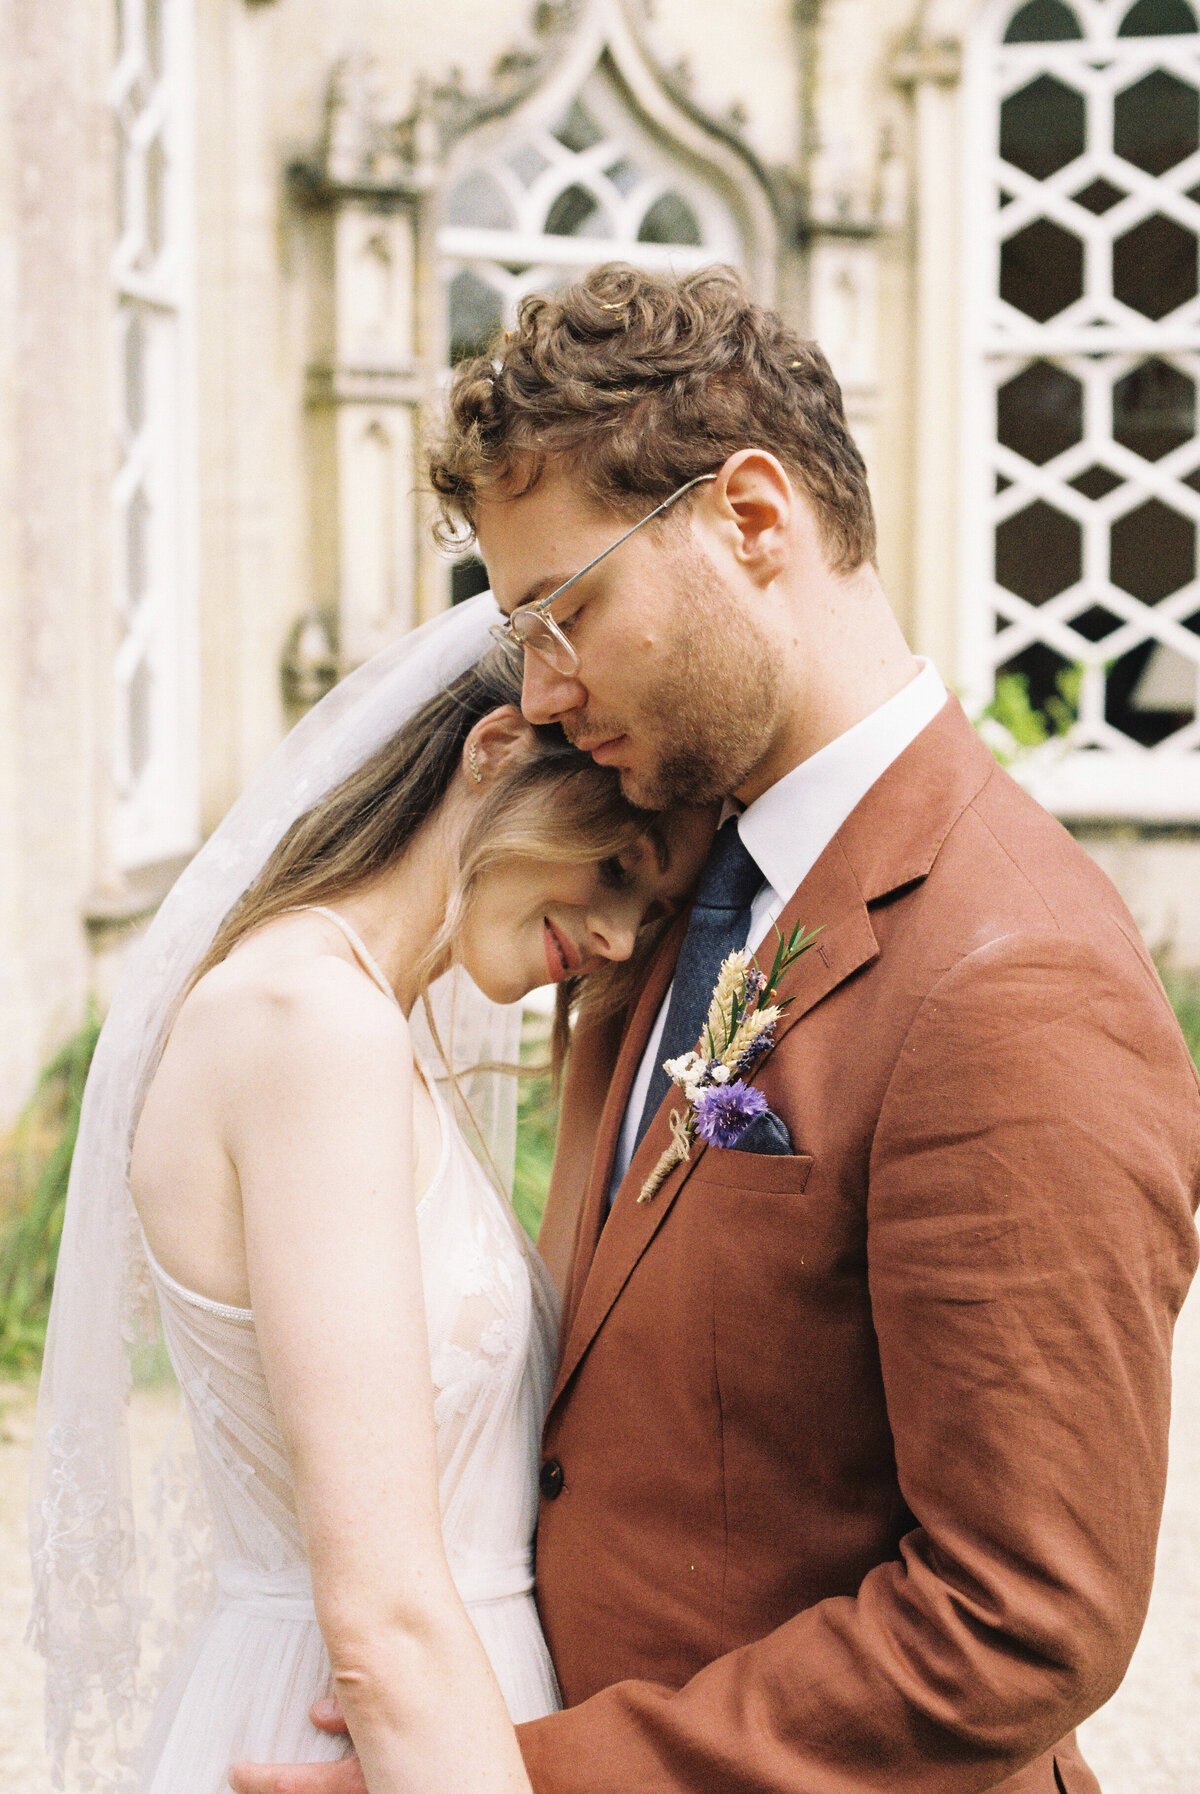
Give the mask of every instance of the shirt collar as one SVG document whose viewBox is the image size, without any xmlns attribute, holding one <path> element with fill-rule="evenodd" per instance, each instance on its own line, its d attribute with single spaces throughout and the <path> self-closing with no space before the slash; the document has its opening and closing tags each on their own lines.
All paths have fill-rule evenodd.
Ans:
<svg viewBox="0 0 1200 1794">
<path fill-rule="evenodd" d="M 918 657 L 919 671 L 905 687 L 867 716 L 784 775 L 740 814 L 738 826 L 744 845 L 753 856 L 768 883 L 785 902 L 798 887 L 835 834 L 874 783 L 924 729 L 945 704 L 947 691 L 933 663 Z"/>
</svg>

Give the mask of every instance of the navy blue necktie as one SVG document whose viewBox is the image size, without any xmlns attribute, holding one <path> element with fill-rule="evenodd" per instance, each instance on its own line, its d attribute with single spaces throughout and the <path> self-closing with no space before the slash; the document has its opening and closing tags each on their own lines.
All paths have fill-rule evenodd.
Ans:
<svg viewBox="0 0 1200 1794">
<path fill-rule="evenodd" d="M 671 1084 L 662 1063 L 697 1048 L 722 963 L 730 953 L 746 946 L 754 897 L 764 881 L 762 872 L 742 842 L 735 818 L 730 818 L 718 831 L 702 871 L 687 930 L 677 962 L 669 1006 L 654 1073 L 650 1081 L 636 1139 L 640 1143 Z"/>
</svg>

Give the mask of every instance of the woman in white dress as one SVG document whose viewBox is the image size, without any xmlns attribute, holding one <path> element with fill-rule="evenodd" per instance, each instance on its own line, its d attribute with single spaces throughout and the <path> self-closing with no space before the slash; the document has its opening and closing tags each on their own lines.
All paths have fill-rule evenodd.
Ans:
<svg viewBox="0 0 1200 1794">
<path fill-rule="evenodd" d="M 546 1273 L 438 1087 L 441 1067 L 413 1044 L 423 993 L 456 964 L 499 1012 L 548 979 L 570 989 L 629 963 L 640 929 L 682 895 L 690 869 L 584 754 L 539 736 L 520 717 L 512 668 L 494 654 L 459 676 L 286 827 L 240 895 L 183 978 L 125 1124 L 135 1123 L 129 1181 L 167 1345 L 189 1416 L 214 1539 L 215 1591 L 137 1745 L 107 1785 L 158 1794 L 221 1794 L 233 1759 L 321 1761 L 349 1747 L 310 1725 L 310 1703 L 336 1689 L 371 1794 L 519 1794 L 528 1788 L 512 1723 L 552 1711 L 558 1694 L 531 1593 L 539 1436 L 554 1367 L 557 1302 Z M 46 1434 L 52 1463 L 35 1533 L 40 1578 L 67 1582 L 60 1559 L 78 1540 L 80 1507 L 54 1507 L 66 1465 L 60 1423 Z M 50 1661 L 52 1725 L 56 1670 L 52 1603 L 40 1613 Z M 100 1610 L 113 1542 L 89 1569 Z M 94 1667 L 85 1642 L 76 1664 L 82 1709 Z"/>
</svg>

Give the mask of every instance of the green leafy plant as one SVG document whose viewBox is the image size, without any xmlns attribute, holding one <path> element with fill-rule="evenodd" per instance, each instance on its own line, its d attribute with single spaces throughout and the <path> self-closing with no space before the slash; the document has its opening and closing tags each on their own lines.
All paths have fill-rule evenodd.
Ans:
<svg viewBox="0 0 1200 1794">
<path fill-rule="evenodd" d="M 43 1071 L 30 1104 L 15 1127 L 5 1164 L 8 1199 L 0 1232 L 0 1365 L 11 1371 L 27 1370 L 40 1362 L 59 1247 L 70 1167 L 78 1130 L 83 1091 L 99 1032 L 99 1017 L 91 1008 L 83 1025 Z"/>
<path fill-rule="evenodd" d="M 1074 663 L 1058 672 L 1055 692 L 1047 697 L 1039 708 L 1031 701 L 1028 676 L 1022 673 L 1003 673 L 997 676 L 993 699 L 982 714 L 983 718 L 999 725 L 1013 743 L 1011 750 L 992 745 L 999 758 L 1010 760 L 1042 746 L 1051 739 L 1065 737 L 1078 719 L 1080 698 L 1085 668 L 1079 663 Z"/>
<path fill-rule="evenodd" d="M 517 1143 L 513 1193 L 513 1209 L 530 1238 L 536 1240 L 545 1206 L 553 1160 L 559 1103 L 548 1072 L 541 1075 L 527 1075 L 520 1080 L 518 1096 Z M 527 1065 L 541 1065 L 547 1057 L 545 1030 L 527 1025 L 521 1060 Z"/>
<path fill-rule="evenodd" d="M 1184 973 L 1160 964 L 1159 970 L 1167 993 L 1194 1061 L 1200 1069 L 1200 976 Z"/>
</svg>

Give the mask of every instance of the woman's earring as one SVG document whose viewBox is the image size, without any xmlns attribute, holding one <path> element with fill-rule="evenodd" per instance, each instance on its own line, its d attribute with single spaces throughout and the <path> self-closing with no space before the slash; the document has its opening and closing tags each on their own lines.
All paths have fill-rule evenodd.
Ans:
<svg viewBox="0 0 1200 1794">
<path fill-rule="evenodd" d="M 476 744 L 470 741 L 467 746 L 467 760 L 469 771 L 475 783 L 483 783 L 483 774 L 478 763 Z"/>
</svg>

